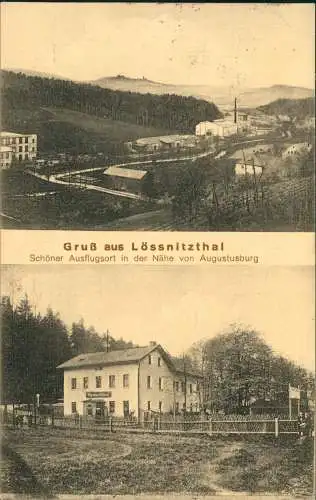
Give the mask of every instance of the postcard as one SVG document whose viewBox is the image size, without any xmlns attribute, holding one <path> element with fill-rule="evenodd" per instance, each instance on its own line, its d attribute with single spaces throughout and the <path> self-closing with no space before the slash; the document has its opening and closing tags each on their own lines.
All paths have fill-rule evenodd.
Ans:
<svg viewBox="0 0 316 500">
<path fill-rule="evenodd" d="M 1 377 L 0 410 L 1 440 L 1 499 L 37 498 L 119 500 L 209 500 L 215 498 L 308 498 L 315 494 L 314 472 L 315 414 L 315 275 L 314 221 L 315 203 L 314 8 L 313 4 L 175 3 L 2 2 L 1 10 L 1 199 Z"/>
</svg>

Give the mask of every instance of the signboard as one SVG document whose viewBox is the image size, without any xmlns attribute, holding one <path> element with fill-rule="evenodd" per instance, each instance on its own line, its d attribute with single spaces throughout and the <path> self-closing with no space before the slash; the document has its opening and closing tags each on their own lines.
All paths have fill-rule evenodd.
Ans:
<svg viewBox="0 0 316 500">
<path fill-rule="evenodd" d="M 107 391 L 102 391 L 104 392 L 88 392 L 86 393 L 86 397 L 87 399 L 100 398 L 110 398 L 112 395 L 112 393 Z"/>
<path fill-rule="evenodd" d="M 291 387 L 289 384 L 289 398 L 292 399 L 300 399 L 300 390 L 299 388 Z"/>
</svg>

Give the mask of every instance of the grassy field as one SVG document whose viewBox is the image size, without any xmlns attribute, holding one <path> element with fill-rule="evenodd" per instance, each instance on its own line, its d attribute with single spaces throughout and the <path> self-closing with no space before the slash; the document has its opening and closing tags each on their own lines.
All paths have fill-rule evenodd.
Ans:
<svg viewBox="0 0 316 500">
<path fill-rule="evenodd" d="M 275 440 L 262 437 L 241 439 L 235 438 L 218 438 L 133 434 L 105 434 L 88 431 L 43 429 L 6 430 L 2 444 L 2 492 L 38 494 L 44 495 L 49 493 L 104 494 L 173 493 L 200 494 L 266 493 L 300 495 L 312 495 L 312 467 L 313 443 L 308 441 L 299 443 L 296 438 Z"/>
</svg>

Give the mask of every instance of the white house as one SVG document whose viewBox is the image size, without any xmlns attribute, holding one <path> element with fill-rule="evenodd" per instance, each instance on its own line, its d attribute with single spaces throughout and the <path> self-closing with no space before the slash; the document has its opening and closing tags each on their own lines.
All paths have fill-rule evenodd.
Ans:
<svg viewBox="0 0 316 500">
<path fill-rule="evenodd" d="M 110 414 L 114 416 L 123 417 L 133 414 L 138 420 L 142 420 L 145 412 L 181 412 L 184 408 L 188 411 L 197 411 L 201 408 L 200 376 L 177 368 L 170 355 L 159 345 L 152 343 L 148 346 L 105 352 L 91 353 L 79 355 L 58 366 L 64 373 L 64 415 L 80 414 L 89 417 L 101 416 Z"/>
</svg>

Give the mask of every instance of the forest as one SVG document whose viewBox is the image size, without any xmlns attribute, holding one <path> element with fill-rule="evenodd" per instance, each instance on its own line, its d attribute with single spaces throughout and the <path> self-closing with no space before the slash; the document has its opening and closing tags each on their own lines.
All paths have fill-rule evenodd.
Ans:
<svg viewBox="0 0 316 500">
<path fill-rule="evenodd" d="M 57 366 L 73 356 L 83 353 L 122 349 L 136 346 L 133 342 L 115 338 L 107 332 L 98 333 L 92 326 L 87 327 L 82 319 L 68 327 L 58 313 L 48 308 L 45 314 L 39 314 L 26 295 L 14 305 L 8 296 L 4 296 L 1 301 L 2 309 L 2 403 L 32 403 L 35 394 L 40 393 L 42 402 L 54 402 L 63 396 L 63 378 Z M 233 325 L 227 332 L 220 332 L 216 336 L 196 343 L 186 352 L 183 358 L 174 358 L 176 366 L 202 374 L 203 380 L 204 399 L 206 407 L 217 410 L 223 410 L 227 413 L 246 413 L 251 402 L 256 398 L 286 399 L 288 384 L 300 387 L 302 391 L 312 390 L 313 386 L 313 378 L 312 374 L 283 357 L 275 354 L 262 338 L 260 334 L 251 328 Z"/>
<path fill-rule="evenodd" d="M 280 115 L 287 115 L 292 118 L 303 119 L 308 117 L 312 117 L 315 115 L 314 104 L 314 100 L 311 96 L 310 98 L 298 99 L 279 99 L 268 104 L 260 106 L 258 109 L 263 112 L 267 114 Z"/>
<path fill-rule="evenodd" d="M 2 102 L 4 126 L 14 127 L 14 123 L 10 122 L 10 115 L 17 109 L 23 109 L 33 111 L 41 107 L 67 109 L 107 119 L 145 126 L 171 130 L 183 133 L 193 133 L 197 122 L 204 120 L 214 120 L 222 116 L 215 104 L 195 98 L 168 94 L 162 95 L 142 94 L 106 89 L 96 86 L 51 78 L 35 77 L 9 71 L 3 71 L 2 82 Z"/>
</svg>

